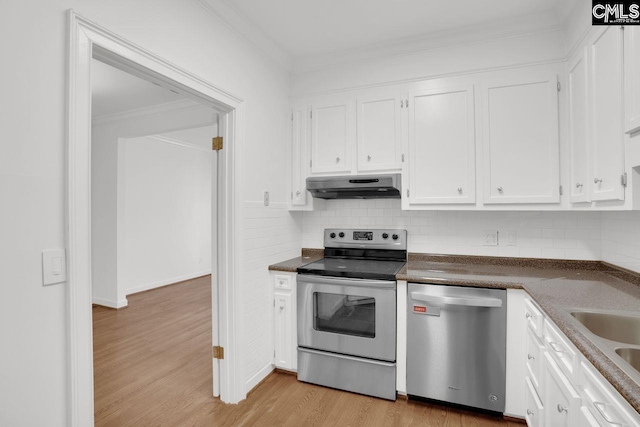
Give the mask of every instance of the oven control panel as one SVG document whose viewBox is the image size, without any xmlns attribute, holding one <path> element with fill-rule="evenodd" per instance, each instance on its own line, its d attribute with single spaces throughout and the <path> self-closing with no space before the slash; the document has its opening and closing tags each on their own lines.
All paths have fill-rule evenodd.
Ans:
<svg viewBox="0 0 640 427">
<path fill-rule="evenodd" d="M 347 247 L 360 248 L 367 247 L 380 249 L 383 248 L 406 250 L 407 246 L 407 231 L 399 229 L 372 229 L 368 230 L 358 229 L 325 229 L 324 236 L 324 247 Z"/>
</svg>

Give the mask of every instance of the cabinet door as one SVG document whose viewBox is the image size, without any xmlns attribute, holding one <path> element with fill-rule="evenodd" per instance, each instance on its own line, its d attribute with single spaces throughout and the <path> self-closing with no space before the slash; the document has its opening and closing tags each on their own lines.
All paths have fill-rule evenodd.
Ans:
<svg viewBox="0 0 640 427">
<path fill-rule="evenodd" d="M 410 197 L 409 204 L 450 204 L 475 203 L 475 131 L 474 108 L 474 90 L 472 85 L 414 93 L 409 96 L 409 153 L 408 160 Z"/>
<path fill-rule="evenodd" d="M 307 204 L 306 178 L 308 174 L 308 167 L 309 163 L 308 152 L 308 127 L 309 119 L 308 108 L 305 106 L 294 107 L 292 114 L 292 185 L 291 204 L 294 206 L 303 206 Z"/>
<path fill-rule="evenodd" d="M 353 117 L 353 105 L 351 101 L 337 100 L 338 101 L 315 104 L 312 108 L 311 116 L 312 120 L 311 153 L 311 174 L 334 173 L 351 173 L 351 158 L 355 133 Z"/>
<path fill-rule="evenodd" d="M 640 28 L 635 26 L 626 26 L 624 29 L 624 45 L 625 101 L 625 132 L 630 133 L 640 130 Z"/>
<path fill-rule="evenodd" d="M 358 171 L 392 171 L 401 169 L 401 101 L 401 96 L 381 96 L 365 98 L 359 98 L 357 102 L 357 149 Z"/>
<path fill-rule="evenodd" d="M 621 182 L 621 176 L 624 172 L 622 96 L 622 30 L 616 25 L 599 30 L 589 44 L 589 53 L 591 60 L 590 100 L 591 112 L 590 116 L 591 128 L 592 162 L 592 200 L 624 200 L 624 188 Z"/>
<path fill-rule="evenodd" d="M 275 333 L 274 341 L 275 347 L 275 365 L 280 368 L 287 369 L 293 369 L 293 359 L 294 355 L 293 348 L 293 336 L 291 326 L 293 322 L 292 313 L 292 302 L 291 293 L 281 293 L 277 292 L 274 294 L 275 300 L 275 313 L 274 317 Z"/>
<path fill-rule="evenodd" d="M 484 178 L 484 203 L 558 203 L 560 199 L 559 192 L 559 153 L 557 76 L 546 76 L 538 78 L 507 80 L 485 85 L 483 92 L 483 156 Z"/>
<path fill-rule="evenodd" d="M 573 203 L 590 201 L 590 157 L 589 153 L 590 147 L 588 137 L 588 74 L 587 49 L 584 48 L 573 62 L 569 64 L 568 85 L 569 109 L 570 153 L 571 176 L 570 189 L 570 201 Z"/>
<path fill-rule="evenodd" d="M 565 427 L 577 426 L 576 422 L 581 405 L 581 400 L 579 395 L 565 376 L 560 370 L 549 354 L 545 351 L 543 364 L 544 368 L 544 377 L 542 383 L 541 394 L 542 401 L 544 408 L 544 426 Z"/>
</svg>

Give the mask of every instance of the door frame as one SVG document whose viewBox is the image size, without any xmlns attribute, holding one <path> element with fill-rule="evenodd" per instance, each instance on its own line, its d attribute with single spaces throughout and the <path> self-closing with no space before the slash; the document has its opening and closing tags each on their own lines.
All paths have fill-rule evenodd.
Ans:
<svg viewBox="0 0 640 427">
<path fill-rule="evenodd" d="M 217 154 L 218 168 L 217 256 L 212 261 L 212 267 L 218 266 L 211 276 L 218 282 L 218 292 L 213 294 L 213 318 L 220 322 L 214 326 L 214 340 L 217 332 L 219 342 L 213 344 L 224 346 L 224 359 L 213 363 L 219 365 L 220 397 L 223 402 L 235 404 L 246 397 L 245 384 L 241 360 L 240 303 L 241 294 L 236 283 L 240 283 L 240 255 L 241 229 L 237 218 L 241 218 L 242 206 L 240 201 L 241 165 L 239 159 L 243 143 L 243 100 L 220 88 L 103 28 L 69 9 L 67 94 L 66 195 L 66 224 L 68 287 L 67 333 L 68 359 L 67 369 L 68 425 L 75 427 L 94 425 L 91 272 L 91 60 L 95 58 L 150 81 L 154 81 L 179 89 L 185 96 L 211 107 L 221 113 L 220 129 L 225 141 L 225 147 Z"/>
</svg>

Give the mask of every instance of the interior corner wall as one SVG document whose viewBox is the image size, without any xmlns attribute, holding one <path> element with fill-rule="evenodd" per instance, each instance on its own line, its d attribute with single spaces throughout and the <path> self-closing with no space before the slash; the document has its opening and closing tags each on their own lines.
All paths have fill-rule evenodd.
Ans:
<svg viewBox="0 0 640 427">
<path fill-rule="evenodd" d="M 91 225 L 92 267 L 92 297 L 94 303 L 114 308 L 125 307 L 127 303 L 125 287 L 119 285 L 118 242 L 118 138 L 136 137 L 213 124 L 215 114 L 213 109 L 195 104 L 192 108 L 180 109 L 176 111 L 100 123 L 92 127 L 92 173 Z"/>
<path fill-rule="evenodd" d="M 0 237 L 0 265 L 3 272 L 0 300 L 8 302 L 0 312 L 0 324 L 14 326 L 0 328 L 0 342 L 9 352 L 0 353 L 0 425 L 68 426 L 68 350 L 66 317 L 68 310 L 67 284 L 42 287 L 41 252 L 46 249 L 66 247 L 66 134 L 68 123 L 65 113 L 67 96 L 66 73 L 68 62 L 68 10 L 72 9 L 90 20 L 243 100 L 243 149 L 237 181 L 241 184 L 237 195 L 241 201 L 262 199 L 262 191 L 269 190 L 272 202 L 287 202 L 287 160 L 282 153 L 288 152 L 288 109 L 289 79 L 287 70 L 283 70 L 195 1 L 175 0 L 134 1 L 124 0 L 56 0 L 43 2 L 17 1 L 3 2 L 3 12 L 0 16 L 0 50 L 3 54 L 0 107 L 3 142 L 0 146 Z M 239 326 L 241 356 L 252 350 L 249 343 L 257 333 Z M 240 267 L 251 254 L 245 248 L 243 237 L 239 235 Z M 271 301 L 262 301 L 258 311 L 267 317 L 271 312 Z M 236 282 L 240 295 L 248 292 L 241 273 Z M 287 225 L 294 222 L 287 211 L 280 216 Z M 237 219 L 240 229 L 244 229 L 244 213 L 240 211 Z M 260 353 L 259 365 L 273 360 Z M 299 250 L 299 243 L 291 243 L 290 253 Z M 269 285 L 265 282 L 253 283 L 253 287 Z M 271 214 L 272 209 L 264 207 L 264 215 Z M 245 369 L 247 378 L 255 373 Z"/>
<path fill-rule="evenodd" d="M 118 226 L 119 232 L 118 252 L 121 262 L 118 266 L 118 286 L 125 295 L 148 290 L 205 275 L 211 273 L 211 224 L 215 219 L 215 212 L 211 212 L 212 151 L 180 141 L 185 145 L 179 145 L 152 137 L 129 138 L 118 141 L 123 145 L 118 165 L 118 173 L 123 179 L 122 192 L 118 196 L 119 209 Z"/>
</svg>

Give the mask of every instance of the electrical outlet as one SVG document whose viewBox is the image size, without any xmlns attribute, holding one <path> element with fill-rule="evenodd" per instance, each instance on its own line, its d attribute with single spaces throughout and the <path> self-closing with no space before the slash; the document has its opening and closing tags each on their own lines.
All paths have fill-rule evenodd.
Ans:
<svg viewBox="0 0 640 427">
<path fill-rule="evenodd" d="M 266 191 L 264 193 L 264 206 L 269 206 L 269 193 L 270 192 Z"/>
<path fill-rule="evenodd" d="M 511 230 L 507 231 L 507 239 L 506 245 L 509 246 L 515 246 L 517 241 L 517 237 L 516 232 L 515 230 Z"/>
<path fill-rule="evenodd" d="M 498 246 L 498 231 L 490 230 L 486 230 L 484 234 L 484 246 Z"/>
</svg>

